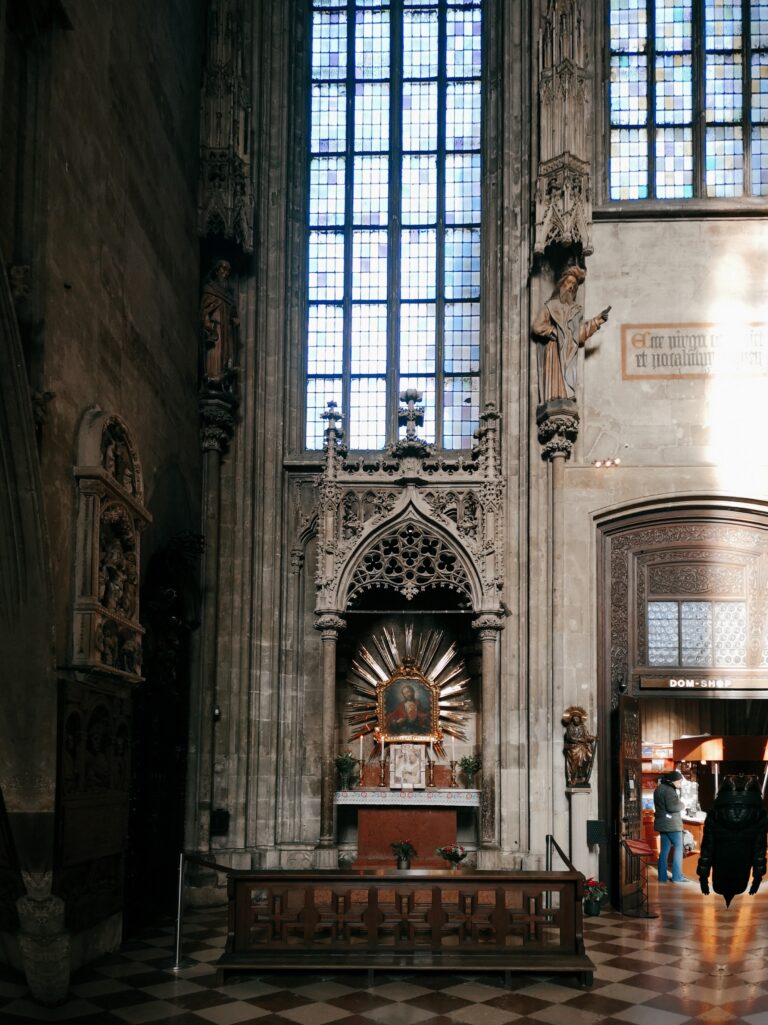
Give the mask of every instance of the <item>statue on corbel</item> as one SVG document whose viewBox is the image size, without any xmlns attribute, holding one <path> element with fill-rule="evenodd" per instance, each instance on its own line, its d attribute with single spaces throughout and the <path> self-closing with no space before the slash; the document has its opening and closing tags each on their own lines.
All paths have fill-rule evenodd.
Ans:
<svg viewBox="0 0 768 1025">
<path fill-rule="evenodd" d="M 228 259 L 217 259 L 209 271 L 202 290 L 200 310 L 203 338 L 203 385 L 205 390 L 222 391 L 232 391 L 236 378 L 236 368 L 234 363 L 239 323 L 236 298 L 230 280 L 232 269 Z"/>
<path fill-rule="evenodd" d="M 562 722 L 565 727 L 564 744 L 566 784 L 568 788 L 585 788 L 589 786 L 594 761 L 597 736 L 590 734 L 587 727 L 587 712 L 582 706 L 571 706 L 563 712 Z"/>
</svg>

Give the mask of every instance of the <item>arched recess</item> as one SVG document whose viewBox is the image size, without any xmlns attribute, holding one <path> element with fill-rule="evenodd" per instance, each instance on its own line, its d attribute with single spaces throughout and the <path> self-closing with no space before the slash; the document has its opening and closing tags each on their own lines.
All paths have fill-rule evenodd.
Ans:
<svg viewBox="0 0 768 1025">
<path fill-rule="evenodd" d="M 738 681 L 746 683 L 742 695 L 761 678 L 768 679 L 768 603 L 764 597 L 768 580 L 768 503 L 746 499 L 699 494 L 662 496 L 603 512 L 594 517 L 597 531 L 598 679 L 599 736 L 612 739 L 599 748 L 600 787 L 599 812 L 615 842 L 601 849 L 601 872 L 609 874 L 617 890 L 619 886 L 618 835 L 639 820 L 641 787 L 627 809 L 626 779 L 619 779 L 618 764 L 632 753 L 622 743 L 621 707 L 644 694 L 662 691 L 666 677 L 694 675 L 681 662 L 679 672 L 652 663 L 648 653 L 648 602 L 675 595 L 687 600 L 742 600 L 749 611 L 744 638 L 744 664 L 729 670 L 734 694 L 739 692 Z M 726 676 L 714 665 L 701 665 L 700 677 Z M 749 690 L 748 696 L 761 697 L 760 691 Z"/>
</svg>

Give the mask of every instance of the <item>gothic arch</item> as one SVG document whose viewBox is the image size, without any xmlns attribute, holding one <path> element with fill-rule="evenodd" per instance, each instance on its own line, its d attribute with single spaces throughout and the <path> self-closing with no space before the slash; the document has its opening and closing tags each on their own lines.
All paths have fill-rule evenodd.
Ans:
<svg viewBox="0 0 768 1025">
<path fill-rule="evenodd" d="M 443 586 L 462 594 L 468 611 L 482 609 L 482 583 L 471 558 L 458 537 L 426 515 L 411 499 L 399 512 L 374 528 L 355 547 L 340 574 L 337 592 L 337 608 L 342 612 L 369 590 L 379 588 L 396 591 L 409 601 L 419 593 Z"/>
</svg>

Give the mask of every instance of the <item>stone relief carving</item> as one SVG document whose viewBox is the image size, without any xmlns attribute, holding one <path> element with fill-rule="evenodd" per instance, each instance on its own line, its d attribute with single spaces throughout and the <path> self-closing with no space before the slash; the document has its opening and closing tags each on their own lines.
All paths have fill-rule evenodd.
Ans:
<svg viewBox="0 0 768 1025">
<path fill-rule="evenodd" d="M 680 594 L 700 595 L 709 594 L 743 596 L 745 589 L 745 579 L 744 568 L 731 565 L 692 565 L 688 562 L 680 565 L 671 565 L 667 562 L 663 565 L 649 567 L 648 578 L 649 595 Z"/>
<path fill-rule="evenodd" d="M 503 480 L 500 472 L 497 435 L 499 416 L 492 404 L 485 407 L 472 456 L 436 457 L 417 435 L 420 396 L 411 391 L 403 394 L 400 418 L 407 436 L 381 456 L 347 459 L 335 403 L 328 403 L 324 470 L 316 483 L 318 548 L 316 612 L 339 612 L 369 589 L 380 587 L 395 589 L 408 599 L 425 589 L 443 586 L 458 590 L 468 607 L 498 610 L 503 584 Z"/>
<path fill-rule="evenodd" d="M 200 311 L 204 346 L 204 387 L 211 389 L 228 389 L 235 374 L 234 360 L 239 322 L 235 294 L 230 281 L 232 267 L 226 259 L 217 259 L 208 273 L 202 292 Z"/>
<path fill-rule="evenodd" d="M 680 558 L 689 562 L 728 558 L 730 564 L 724 568 L 730 581 L 733 569 L 733 551 L 746 562 L 747 582 L 745 596 L 750 608 L 749 649 L 753 666 L 761 656 L 768 665 L 768 607 L 762 597 L 764 574 L 759 567 L 768 568 L 768 536 L 757 528 L 710 521 L 646 525 L 619 533 L 610 538 L 610 658 L 611 708 L 617 708 L 621 683 L 629 679 L 635 657 L 629 650 L 630 636 L 636 636 L 639 651 L 644 651 L 647 644 L 647 626 L 644 612 L 647 599 L 647 576 L 642 567 L 650 558 L 670 560 Z M 630 608 L 636 610 L 636 622 L 630 624 Z M 638 563 L 639 572 L 633 574 L 630 567 L 634 560 Z M 630 593 L 629 579 L 635 579 L 634 595 Z M 659 551 L 648 554 L 654 547 Z"/>
<path fill-rule="evenodd" d="M 198 216 L 198 228 L 200 236 L 219 235 L 233 239 L 246 254 L 254 251 L 254 204 L 251 159 L 251 7 L 242 0 L 211 0 L 208 10 L 208 29 L 201 104 L 201 150 Z"/>
<path fill-rule="evenodd" d="M 62 732 L 62 796 L 67 799 L 95 791 L 118 790 L 127 793 L 129 785 L 129 762 L 130 721 L 128 717 L 127 704 L 122 695 L 93 690 L 83 686 L 67 687 Z"/>
<path fill-rule="evenodd" d="M 92 409 L 84 418 L 78 441 L 78 465 L 74 468 L 78 491 L 73 663 L 127 676 L 137 680 L 141 678 L 141 640 L 144 631 L 139 622 L 139 576 L 141 531 L 151 518 L 141 503 L 143 488 L 140 462 L 126 425 L 121 419 Z"/>
</svg>

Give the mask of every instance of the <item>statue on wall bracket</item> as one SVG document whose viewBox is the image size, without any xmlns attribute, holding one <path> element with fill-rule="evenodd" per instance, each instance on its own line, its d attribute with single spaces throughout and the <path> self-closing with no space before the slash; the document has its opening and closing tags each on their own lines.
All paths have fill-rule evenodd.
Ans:
<svg viewBox="0 0 768 1025">
<path fill-rule="evenodd" d="M 356 696 L 348 702 L 347 720 L 351 727 L 350 742 L 371 734 L 375 750 L 387 744 L 430 744 L 436 754 L 445 757 L 444 741 L 446 736 L 465 741 L 468 677 L 463 660 L 458 657 L 456 644 L 452 644 L 440 654 L 443 631 L 429 630 L 418 636 L 411 623 L 405 626 L 403 653 L 393 630 L 385 628 L 373 637 L 376 656 L 361 644 L 353 661 L 349 682 Z"/>
<path fill-rule="evenodd" d="M 582 706 L 571 706 L 563 712 L 562 722 L 565 727 L 564 744 L 566 782 L 567 788 L 588 788 L 593 767 L 597 737 L 589 733 L 587 726 L 587 714 Z"/>
</svg>

